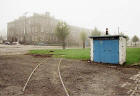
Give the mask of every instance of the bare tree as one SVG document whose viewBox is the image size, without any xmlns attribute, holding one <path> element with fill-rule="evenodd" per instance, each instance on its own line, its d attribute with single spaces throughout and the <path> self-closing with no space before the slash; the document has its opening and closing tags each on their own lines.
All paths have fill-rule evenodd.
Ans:
<svg viewBox="0 0 140 96">
<path fill-rule="evenodd" d="M 124 35 L 126 36 L 126 41 L 128 42 L 130 38 L 129 37 L 128 35 Z"/>
<path fill-rule="evenodd" d="M 70 31 L 69 27 L 68 26 L 65 22 L 60 21 L 60 23 L 59 21 L 56 27 L 55 33 L 59 41 L 60 40 L 62 42 L 62 46 L 64 50 L 66 46 L 66 37 L 69 35 Z"/>
<path fill-rule="evenodd" d="M 83 48 L 85 48 L 85 44 L 87 37 L 87 36 L 86 32 L 82 31 L 80 34 L 80 35 L 82 42 Z"/>
<path fill-rule="evenodd" d="M 135 44 L 136 47 L 136 42 L 140 41 L 139 40 L 139 39 L 136 35 L 134 36 L 133 36 L 132 40 Z"/>
<path fill-rule="evenodd" d="M 93 31 L 91 33 L 92 36 L 100 36 L 101 34 L 101 32 L 95 27 Z"/>
</svg>

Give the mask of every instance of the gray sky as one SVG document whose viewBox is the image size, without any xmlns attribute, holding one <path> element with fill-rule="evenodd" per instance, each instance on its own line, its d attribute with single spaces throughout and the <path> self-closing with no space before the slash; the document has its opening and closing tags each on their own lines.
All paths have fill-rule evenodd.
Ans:
<svg viewBox="0 0 140 96">
<path fill-rule="evenodd" d="M 27 11 L 31 14 L 32 12 L 44 13 L 47 11 L 51 13 L 51 15 L 58 19 L 64 20 L 65 21 L 69 24 L 92 29 L 96 26 L 99 30 L 105 31 L 105 28 L 108 27 L 111 34 L 113 34 L 117 33 L 118 26 L 120 27 L 120 31 L 125 33 L 129 35 L 129 36 L 138 35 L 140 36 L 140 27 L 139 29 L 140 23 L 140 8 L 139 3 L 140 5 L 140 0 L 0 0 L 0 31 L 2 34 L 6 34 L 7 22 L 11 21 L 21 16 Z"/>
</svg>

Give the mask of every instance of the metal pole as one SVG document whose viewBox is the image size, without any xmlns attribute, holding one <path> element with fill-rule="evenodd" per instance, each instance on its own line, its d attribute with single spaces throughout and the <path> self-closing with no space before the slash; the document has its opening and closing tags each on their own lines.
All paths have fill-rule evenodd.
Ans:
<svg viewBox="0 0 140 96">
<path fill-rule="evenodd" d="M 25 16 L 24 23 L 24 44 L 26 41 L 26 16 L 28 13 L 29 12 L 25 12 L 24 15 Z"/>
<path fill-rule="evenodd" d="M 25 37 L 26 31 L 26 17 L 25 15 L 24 26 L 24 44 L 26 41 L 26 35 Z"/>
<path fill-rule="evenodd" d="M 119 33 L 120 30 L 118 26 L 118 36 L 120 32 Z"/>
</svg>

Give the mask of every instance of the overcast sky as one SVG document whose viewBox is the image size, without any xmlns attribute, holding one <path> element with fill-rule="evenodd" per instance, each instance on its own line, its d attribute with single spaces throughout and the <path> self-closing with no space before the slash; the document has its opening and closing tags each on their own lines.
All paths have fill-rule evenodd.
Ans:
<svg viewBox="0 0 140 96">
<path fill-rule="evenodd" d="M 140 23 L 140 8 L 139 3 L 140 5 L 140 0 L 0 0 L 0 30 L 2 34 L 6 34 L 7 22 L 11 21 L 21 16 L 26 12 L 30 12 L 28 13 L 31 14 L 34 12 L 41 13 L 45 13 L 46 11 L 50 12 L 51 15 L 58 19 L 64 20 L 65 21 L 69 24 L 78 26 L 92 29 L 96 27 L 102 31 L 105 31 L 105 28 L 108 27 L 111 34 L 117 34 L 117 30 L 119 26 L 120 27 L 120 31 L 124 33 L 130 35 L 128 36 L 139 35 L 140 37 L 140 27 L 139 29 Z"/>
</svg>

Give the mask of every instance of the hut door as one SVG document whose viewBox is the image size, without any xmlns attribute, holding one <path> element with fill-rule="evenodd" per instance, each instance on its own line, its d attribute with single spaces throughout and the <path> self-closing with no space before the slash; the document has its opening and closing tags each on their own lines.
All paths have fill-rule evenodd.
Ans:
<svg viewBox="0 0 140 96">
<path fill-rule="evenodd" d="M 94 43 L 94 61 L 96 62 L 109 63 L 118 64 L 119 62 L 119 47 L 118 40 L 95 40 Z"/>
<path fill-rule="evenodd" d="M 109 63 L 118 64 L 119 62 L 119 45 L 118 47 L 119 43 L 118 45 L 118 40 L 104 40 L 102 45 L 100 46 L 102 46 L 101 51 L 101 61 L 105 63 Z"/>
</svg>

